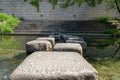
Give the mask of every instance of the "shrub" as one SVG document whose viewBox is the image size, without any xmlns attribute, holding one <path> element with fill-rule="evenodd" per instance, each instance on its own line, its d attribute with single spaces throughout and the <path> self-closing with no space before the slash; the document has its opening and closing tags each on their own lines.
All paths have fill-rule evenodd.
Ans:
<svg viewBox="0 0 120 80">
<path fill-rule="evenodd" d="M 120 35 L 120 30 L 118 29 L 110 29 L 105 32 L 106 33 L 114 35 L 115 34 L 119 37 Z M 120 38 L 119 38 L 119 39 L 120 39 Z"/>
<path fill-rule="evenodd" d="M 96 21 L 104 23 L 110 23 L 112 25 L 116 25 L 120 22 L 119 21 L 118 19 L 114 19 L 106 16 L 104 16 L 97 18 Z"/>
<path fill-rule="evenodd" d="M 2 34 L 9 33 L 10 31 L 10 33 L 14 31 L 13 30 L 20 22 L 20 20 L 16 18 L 15 18 L 12 16 L 5 14 L 0 14 L 0 34 Z"/>
<path fill-rule="evenodd" d="M 112 19 L 106 16 L 102 16 L 102 17 L 96 19 L 96 21 L 101 22 L 108 22 L 112 20 Z"/>
<path fill-rule="evenodd" d="M 117 33 L 117 30 L 115 29 L 108 29 L 105 33 L 109 34 L 113 34 Z"/>
</svg>

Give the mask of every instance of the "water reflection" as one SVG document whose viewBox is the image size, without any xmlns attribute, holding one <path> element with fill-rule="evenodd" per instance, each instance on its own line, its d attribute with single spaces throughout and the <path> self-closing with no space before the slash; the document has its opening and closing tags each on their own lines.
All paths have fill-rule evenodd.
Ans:
<svg viewBox="0 0 120 80">
<path fill-rule="evenodd" d="M 112 57 L 116 51 L 119 47 L 119 43 L 117 41 L 118 39 L 109 38 L 105 39 L 92 39 L 94 38 L 90 39 L 92 38 L 88 39 L 88 37 L 86 40 L 88 44 L 88 48 L 86 50 L 85 54 L 87 57 L 96 58 L 98 57 L 103 58 L 107 58 L 105 57 L 109 58 L 107 57 Z M 120 55 L 120 51 L 119 49 L 116 56 L 119 57 Z"/>
<path fill-rule="evenodd" d="M 37 36 L 35 37 L 31 36 L 27 37 L 29 36 L 1 36 L 0 39 L 0 80 L 9 80 L 10 75 L 15 68 L 26 58 L 25 48 L 25 44 L 27 41 L 35 39 Z"/>
</svg>

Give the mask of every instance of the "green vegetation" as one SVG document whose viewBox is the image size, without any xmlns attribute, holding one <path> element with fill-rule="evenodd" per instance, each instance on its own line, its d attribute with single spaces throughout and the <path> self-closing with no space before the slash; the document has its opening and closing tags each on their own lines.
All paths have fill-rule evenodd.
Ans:
<svg viewBox="0 0 120 80">
<path fill-rule="evenodd" d="M 102 3 L 103 0 L 46 0 L 53 5 L 53 9 L 58 5 L 63 8 L 66 8 L 75 4 L 78 4 L 79 8 L 83 2 L 86 2 L 88 5 L 93 7 L 97 5 L 98 4 Z M 45 0 L 29 0 L 31 1 L 27 0 L 23 0 L 26 2 L 28 2 L 33 6 L 37 8 L 38 11 L 39 9 L 40 3 Z M 59 2 L 62 2 L 62 4 L 59 4 Z"/>
<path fill-rule="evenodd" d="M 88 60 L 95 68 L 98 72 L 99 78 L 99 80 L 119 80 L 120 78 L 120 66 L 119 68 L 120 64 L 120 59 L 109 59 L 111 58 L 107 59 L 103 59 L 99 58 L 101 59 L 90 59 L 92 60 L 88 59 Z"/>
<path fill-rule="evenodd" d="M 19 48 L 20 44 L 14 37 L 2 37 L 0 40 L 0 58 L 6 58 L 4 57 L 10 58 L 16 55 L 16 53 L 17 53 L 21 50 L 16 50 Z"/>
<path fill-rule="evenodd" d="M 119 80 L 120 78 L 120 71 L 119 73 L 120 67 L 119 68 L 120 64 L 120 50 L 119 46 L 120 48 L 119 44 L 120 45 L 118 41 L 119 40 L 120 40 L 119 38 L 115 38 L 115 39 L 112 38 L 108 39 L 94 39 L 90 40 L 89 44 L 90 43 L 92 43 L 88 45 L 91 47 L 91 45 L 97 49 L 90 49 L 94 51 L 92 52 L 96 52 L 94 53 L 98 55 L 96 56 L 87 55 L 86 58 L 89 63 L 93 65 L 98 72 L 99 78 L 99 80 Z M 111 54 L 108 50 L 105 54 L 104 51 L 106 51 L 105 49 L 109 50 L 108 49 L 109 48 L 111 52 L 112 50 Z"/>
<path fill-rule="evenodd" d="M 9 33 L 10 31 L 10 33 L 14 31 L 12 30 L 20 23 L 20 19 L 19 21 L 17 18 L 15 18 L 12 16 L 5 14 L 0 14 L 0 34 L 2 34 Z"/>
<path fill-rule="evenodd" d="M 58 5 L 63 8 L 66 8 L 75 4 L 78 4 L 79 8 L 80 7 L 82 3 L 87 3 L 89 6 L 94 7 L 97 5 L 101 4 L 101 3 L 105 2 L 108 9 L 112 10 L 116 10 L 120 15 L 120 0 L 49 0 L 47 1 L 53 5 L 53 9 L 54 8 Z M 45 0 L 24 0 L 26 3 L 27 1 L 31 3 L 30 4 L 37 8 L 38 11 L 39 9 L 40 5 L 39 7 L 40 3 L 41 2 Z M 61 4 L 57 4 L 60 2 L 64 2 Z"/>
<path fill-rule="evenodd" d="M 112 20 L 112 18 L 105 16 L 104 16 L 97 18 L 96 21 L 101 22 L 108 22 Z"/>
<path fill-rule="evenodd" d="M 103 16 L 98 18 L 94 21 L 96 21 L 104 23 L 110 23 L 112 25 L 117 25 L 119 23 L 118 19 L 111 18 L 107 16 Z"/>
<path fill-rule="evenodd" d="M 115 57 L 119 51 L 120 49 L 120 30 L 118 29 L 113 29 L 115 30 L 111 29 L 109 30 L 107 30 L 106 33 L 112 34 L 114 38 L 112 41 L 113 43 L 114 41 L 114 45 L 115 43 L 118 47 L 116 51 L 115 52 L 112 57 Z"/>
<path fill-rule="evenodd" d="M 120 30 L 118 29 L 110 29 L 105 32 L 106 33 L 114 35 L 115 34 L 120 36 Z"/>
<path fill-rule="evenodd" d="M 20 43 L 13 37 L 2 37 L 0 40 L 0 49 L 18 49 L 18 46 L 20 46 Z"/>
</svg>

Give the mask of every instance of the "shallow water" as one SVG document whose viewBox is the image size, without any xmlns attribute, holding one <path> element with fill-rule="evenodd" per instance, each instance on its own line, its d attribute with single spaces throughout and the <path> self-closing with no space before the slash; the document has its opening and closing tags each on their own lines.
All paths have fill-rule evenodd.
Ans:
<svg viewBox="0 0 120 80">
<path fill-rule="evenodd" d="M 40 36 L 1 36 L 0 39 L 0 80 L 9 80 L 10 76 L 10 75 L 17 66 L 27 57 L 26 54 L 25 47 L 25 43 L 28 41 L 33 40 L 39 37 Z M 112 55 L 113 55 L 114 51 L 115 53 L 116 47 L 111 45 L 112 44 L 107 41 L 103 39 L 99 40 L 101 39 L 96 40 L 92 39 L 94 40 L 91 39 L 87 40 L 89 39 L 84 39 L 88 42 L 88 46 L 84 54 L 85 55 L 91 57 L 108 57 Z M 119 54 L 120 52 L 120 51 L 118 52 Z M 101 44 L 98 44 L 99 43 Z"/>
<path fill-rule="evenodd" d="M 9 80 L 10 75 L 15 68 L 26 58 L 25 45 L 26 42 L 37 38 L 37 36 L 1 36 L 0 39 L 0 80 Z"/>
</svg>

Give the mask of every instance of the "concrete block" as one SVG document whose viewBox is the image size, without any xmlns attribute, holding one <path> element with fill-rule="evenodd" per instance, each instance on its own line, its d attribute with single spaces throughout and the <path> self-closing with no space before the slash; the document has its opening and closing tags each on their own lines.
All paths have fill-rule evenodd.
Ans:
<svg viewBox="0 0 120 80">
<path fill-rule="evenodd" d="M 84 41 L 78 40 L 66 40 L 66 43 L 78 43 L 83 47 L 81 48 L 86 49 L 87 45 L 88 44 Z"/>
<path fill-rule="evenodd" d="M 85 60 L 82 56 L 75 52 L 36 52 L 30 55 L 15 69 L 11 75 L 11 80 L 98 80 L 98 74 L 96 70 Z"/>
<path fill-rule="evenodd" d="M 51 37 L 55 38 L 55 41 L 60 41 L 61 37 L 61 35 L 59 34 L 50 34 L 49 37 Z"/>
<path fill-rule="evenodd" d="M 55 45 L 55 38 L 51 37 L 40 37 L 35 40 L 44 41 L 45 40 L 50 41 L 53 46 Z"/>
<path fill-rule="evenodd" d="M 30 41 L 26 43 L 26 53 L 29 54 L 30 54 L 36 51 L 48 51 L 52 49 L 52 44 L 48 41 L 42 41 L 32 40 L 34 41 Z"/>
<path fill-rule="evenodd" d="M 73 52 L 77 52 L 82 55 L 83 55 L 83 53 L 81 45 L 77 43 L 58 43 L 54 46 L 53 51 L 66 51 L 71 52 L 69 51 Z"/>
</svg>

